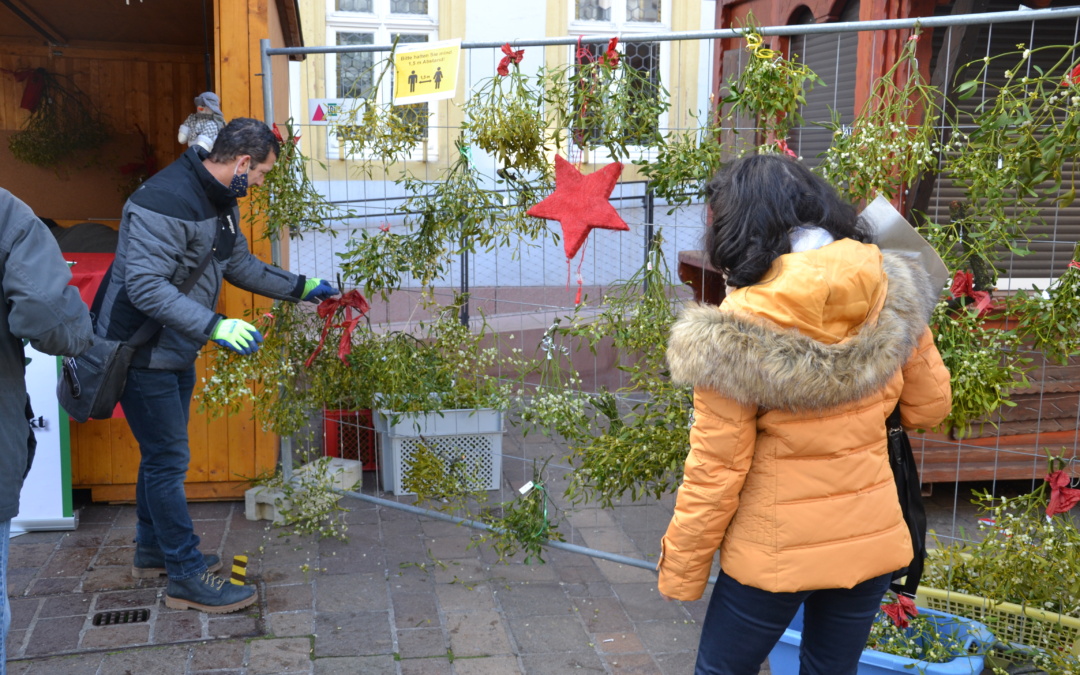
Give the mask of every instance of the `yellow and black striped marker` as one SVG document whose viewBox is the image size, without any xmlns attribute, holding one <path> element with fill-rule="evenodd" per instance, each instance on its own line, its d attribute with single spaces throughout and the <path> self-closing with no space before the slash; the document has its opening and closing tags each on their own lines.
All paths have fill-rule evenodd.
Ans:
<svg viewBox="0 0 1080 675">
<path fill-rule="evenodd" d="M 238 585 L 245 585 L 246 581 L 246 571 L 248 560 L 247 556 L 241 555 L 235 555 L 233 561 L 231 570 L 230 583 Z"/>
</svg>

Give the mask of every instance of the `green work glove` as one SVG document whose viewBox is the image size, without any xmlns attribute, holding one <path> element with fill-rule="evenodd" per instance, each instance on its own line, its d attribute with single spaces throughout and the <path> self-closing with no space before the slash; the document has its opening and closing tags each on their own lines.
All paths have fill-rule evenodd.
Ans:
<svg viewBox="0 0 1080 675">
<path fill-rule="evenodd" d="M 309 278 L 305 280 L 304 289 L 301 300 L 318 303 L 330 297 L 340 294 L 340 291 L 325 280 L 318 278 Z"/>
<path fill-rule="evenodd" d="M 261 333 L 251 324 L 239 319 L 222 319 L 217 323 L 212 332 L 211 337 L 215 342 L 240 354 L 247 355 L 251 354 L 258 350 L 263 339 Z"/>
</svg>

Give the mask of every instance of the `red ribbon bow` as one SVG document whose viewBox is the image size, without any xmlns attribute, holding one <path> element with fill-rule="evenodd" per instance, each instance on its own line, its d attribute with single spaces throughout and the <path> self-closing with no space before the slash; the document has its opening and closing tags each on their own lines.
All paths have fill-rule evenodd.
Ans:
<svg viewBox="0 0 1080 675">
<path fill-rule="evenodd" d="M 601 62 L 609 67 L 613 68 L 618 66 L 620 55 L 616 48 L 618 41 L 618 37 L 614 37 L 609 40 L 606 52 L 601 57 Z"/>
<path fill-rule="evenodd" d="M 785 139 L 777 139 L 776 143 L 779 149 L 785 154 L 793 158 L 798 158 L 798 156 L 795 152 L 790 149 Z"/>
<path fill-rule="evenodd" d="M 964 271 L 958 271 L 955 275 L 950 290 L 951 295 L 953 299 L 964 297 L 971 299 L 975 307 L 978 311 L 978 317 L 981 318 L 994 307 L 990 293 L 986 291 L 976 291 L 973 287 L 973 273 Z"/>
<path fill-rule="evenodd" d="M 1071 71 L 1065 78 L 1062 82 L 1060 86 L 1067 86 L 1080 83 L 1080 65 L 1076 65 Z"/>
<path fill-rule="evenodd" d="M 913 600 L 905 595 L 898 595 L 895 602 L 884 603 L 880 606 L 883 612 L 890 617 L 895 625 L 900 628 L 907 628 L 909 625 L 909 618 L 918 615 L 918 610 Z"/>
<path fill-rule="evenodd" d="M 1051 516 L 1068 511 L 1080 501 L 1080 489 L 1069 488 L 1072 478 L 1061 469 L 1046 476 L 1047 481 L 1051 487 L 1050 499 L 1046 509 L 1047 516 Z"/>
<path fill-rule="evenodd" d="M 281 131 L 276 123 L 272 123 L 272 131 L 275 137 L 281 144 L 286 142 Z M 299 140 L 301 136 L 298 132 L 289 142 L 295 145 Z"/>
<path fill-rule="evenodd" d="M 317 309 L 318 315 L 326 320 L 317 347 L 305 362 L 305 367 L 310 367 L 321 350 L 328 333 L 339 310 L 344 309 L 345 315 L 345 321 L 336 325 L 344 329 L 339 342 L 338 358 L 348 364 L 347 356 L 351 353 L 351 341 L 352 335 L 361 318 L 369 311 L 370 307 L 363 295 L 358 291 L 354 289 L 336 298 L 327 298 L 320 303 Z M 353 308 L 359 312 L 358 316 L 353 316 Z"/>
<path fill-rule="evenodd" d="M 20 102 L 20 108 L 35 112 L 40 104 L 45 84 L 45 75 L 46 71 L 42 68 L 24 68 L 18 70 L 0 69 L 4 72 L 11 74 L 17 82 L 27 82 Z"/>
<path fill-rule="evenodd" d="M 506 55 L 501 60 L 496 70 L 500 76 L 507 76 L 509 73 L 509 64 L 519 64 L 523 58 L 524 49 L 518 50 L 512 50 L 508 42 L 501 47 L 501 51 Z"/>
</svg>

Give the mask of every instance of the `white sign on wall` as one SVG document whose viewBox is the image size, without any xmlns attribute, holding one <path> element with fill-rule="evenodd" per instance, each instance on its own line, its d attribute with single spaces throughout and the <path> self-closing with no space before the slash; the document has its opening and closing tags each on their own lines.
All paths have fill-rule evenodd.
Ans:
<svg viewBox="0 0 1080 675">
<path fill-rule="evenodd" d="M 56 397 L 55 388 L 59 371 L 60 358 L 40 353 L 27 344 L 25 350 L 27 361 L 25 379 L 35 417 L 31 421 L 37 441 L 36 451 L 31 470 L 24 483 L 20 496 L 20 512 L 11 525 L 12 533 L 36 530 L 71 530 L 77 528 L 73 511 L 71 483 L 69 429 L 68 415 L 61 410 Z"/>
</svg>

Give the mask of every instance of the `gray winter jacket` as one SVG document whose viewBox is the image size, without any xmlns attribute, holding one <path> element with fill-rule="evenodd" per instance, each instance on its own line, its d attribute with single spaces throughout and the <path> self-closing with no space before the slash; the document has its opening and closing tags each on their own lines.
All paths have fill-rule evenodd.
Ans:
<svg viewBox="0 0 1080 675">
<path fill-rule="evenodd" d="M 114 339 L 128 339 L 150 316 L 165 326 L 152 340 L 137 351 L 132 367 L 179 370 L 191 367 L 222 315 L 215 312 L 223 279 L 236 286 L 274 299 L 300 300 L 306 278 L 265 263 L 250 253 L 241 229 L 236 199 L 201 163 L 206 153 L 199 148 L 190 148 L 180 158 L 142 184 L 124 206 L 117 252 L 105 289 L 100 291 L 96 333 Z M 178 288 L 213 248 L 212 260 L 188 295 L 181 294 Z"/>
<path fill-rule="evenodd" d="M 72 356 L 82 353 L 92 344 L 93 335 L 89 313 L 76 288 L 68 285 L 71 274 L 54 238 L 32 210 L 6 190 L 0 188 L 0 423 L 4 432 L 0 435 L 0 521 L 12 519 L 18 514 L 20 493 L 24 479 L 32 463 L 35 444 L 28 420 L 32 416 L 25 384 L 25 362 L 24 345 L 27 341 L 36 349 L 47 354 Z"/>
</svg>

